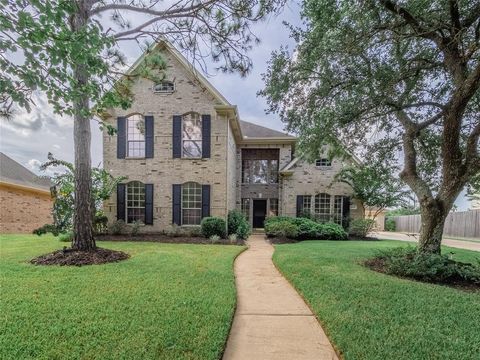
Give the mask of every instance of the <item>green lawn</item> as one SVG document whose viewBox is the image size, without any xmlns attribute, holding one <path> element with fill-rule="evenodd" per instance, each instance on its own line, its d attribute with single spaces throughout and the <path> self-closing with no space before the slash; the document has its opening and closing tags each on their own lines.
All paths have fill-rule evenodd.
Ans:
<svg viewBox="0 0 480 360">
<path fill-rule="evenodd" d="M 228 334 L 235 307 L 235 289 L 232 263 L 235 257 L 243 248 L 234 246 L 178 245 L 153 243 L 103 242 L 99 246 L 128 252 L 132 257 L 124 262 L 82 267 L 34 266 L 26 262 L 31 258 L 66 245 L 49 236 L 40 237 L 25 235 L 2 235 L 0 239 L 1 312 L 0 341 L 0 359 L 217 359 L 221 356 Z"/>
<path fill-rule="evenodd" d="M 360 265 L 359 262 L 371 256 L 378 249 L 397 246 L 406 246 L 405 242 L 387 241 L 373 241 L 369 242 L 309 241 L 295 244 L 277 245 L 274 257 L 275 264 L 305 298 L 316 314 L 333 343 L 346 359 L 396 359 L 414 360 L 419 359 L 480 359 L 480 292 L 470 293 L 442 286 L 421 283 L 397 278 L 372 271 Z M 457 260 L 471 261 L 480 257 L 480 253 L 444 247 L 444 251 L 453 251 Z"/>
</svg>

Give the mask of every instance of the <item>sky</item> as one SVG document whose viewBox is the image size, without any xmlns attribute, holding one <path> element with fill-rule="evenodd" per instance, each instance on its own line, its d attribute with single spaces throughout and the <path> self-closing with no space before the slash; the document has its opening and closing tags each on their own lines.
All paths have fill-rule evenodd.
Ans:
<svg viewBox="0 0 480 360">
<path fill-rule="evenodd" d="M 283 23 L 285 21 L 296 26 L 301 24 L 298 6 L 291 2 L 280 15 L 271 17 L 265 21 L 256 24 L 252 27 L 255 34 L 261 39 L 261 43 L 253 48 L 249 55 L 253 62 L 253 68 L 250 74 L 243 78 L 238 74 L 230 74 L 218 73 L 208 77 L 209 81 L 222 93 L 231 104 L 237 104 L 241 119 L 281 131 L 284 127 L 276 114 L 266 114 L 265 110 L 267 106 L 264 99 L 255 94 L 264 87 L 261 74 L 266 72 L 269 58 L 273 50 L 277 50 L 282 46 L 294 47 L 294 42 L 290 37 L 290 32 Z M 56 115 L 42 96 L 36 99 L 36 105 L 30 113 L 19 110 L 11 120 L 0 120 L 0 150 L 12 158 L 36 173 L 46 175 L 39 171 L 39 165 L 46 161 L 49 151 L 56 157 L 72 162 L 74 158 L 73 151 L 73 123 L 70 117 Z M 102 158 L 102 136 L 97 124 L 92 121 L 92 166 L 101 166 Z M 126 43 L 121 49 L 127 58 L 129 63 L 133 63 L 141 54 L 137 44 L 131 43 Z M 470 206 L 463 193 L 456 202 L 459 210 L 466 210 Z M 210 66 L 209 73 L 214 73 L 214 69 Z"/>
</svg>

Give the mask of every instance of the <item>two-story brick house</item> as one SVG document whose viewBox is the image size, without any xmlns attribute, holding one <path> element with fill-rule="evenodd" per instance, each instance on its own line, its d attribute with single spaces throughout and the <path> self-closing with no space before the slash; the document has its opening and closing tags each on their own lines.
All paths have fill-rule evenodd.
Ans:
<svg viewBox="0 0 480 360">
<path fill-rule="evenodd" d="M 147 79 L 139 79 L 133 84 L 134 102 L 129 110 L 110 109 L 106 121 L 117 126 L 117 136 L 103 135 L 104 166 L 113 176 L 127 176 L 128 180 L 118 186 L 117 192 L 105 205 L 105 210 L 111 222 L 121 218 L 128 223 L 139 221 L 144 223 L 143 232 L 159 232 L 174 224 L 183 226 L 198 225 L 204 216 L 225 217 L 230 209 L 241 209 L 254 227 L 262 227 L 266 216 L 279 214 L 294 216 L 309 210 L 324 218 L 340 222 L 343 218 L 362 215 L 349 196 L 351 190 L 345 183 L 331 183 L 334 176 L 343 165 L 341 161 L 319 158 L 315 164 L 310 164 L 295 156 L 296 137 L 240 120 L 238 108 L 231 104 L 169 44 L 161 42 L 153 49 L 161 52 L 168 65 L 166 79 L 158 85 Z M 131 71 L 144 59 L 140 58 L 133 66 Z"/>
</svg>

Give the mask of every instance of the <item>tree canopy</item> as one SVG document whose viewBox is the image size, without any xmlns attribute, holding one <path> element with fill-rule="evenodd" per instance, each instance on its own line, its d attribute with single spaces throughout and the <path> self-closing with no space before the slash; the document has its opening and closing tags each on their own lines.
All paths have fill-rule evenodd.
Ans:
<svg viewBox="0 0 480 360">
<path fill-rule="evenodd" d="M 480 126 L 480 1 L 476 0 L 400 0 L 396 1 L 304 0 L 302 13 L 305 25 L 301 28 L 290 27 L 297 44 L 293 51 L 283 48 L 273 54 L 268 71 L 265 75 L 266 87 L 261 93 L 268 99 L 269 111 L 278 112 L 290 131 L 298 132 L 300 139 L 300 148 L 313 157 L 322 145 L 329 144 L 338 152 L 344 152 L 344 147 L 359 155 L 371 153 L 394 155 L 390 160 L 401 166 L 400 178 L 415 192 L 420 204 L 423 220 L 420 242 L 420 250 L 439 252 L 445 218 L 459 193 L 480 170 L 479 142 Z"/>
</svg>

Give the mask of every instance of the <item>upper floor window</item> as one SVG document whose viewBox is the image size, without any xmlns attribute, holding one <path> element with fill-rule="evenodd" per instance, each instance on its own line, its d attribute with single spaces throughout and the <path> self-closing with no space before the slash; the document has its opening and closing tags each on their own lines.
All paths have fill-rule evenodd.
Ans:
<svg viewBox="0 0 480 360">
<path fill-rule="evenodd" d="M 136 114 L 127 118 L 127 157 L 145 157 L 145 122 L 143 116 Z"/>
<path fill-rule="evenodd" d="M 202 186 L 195 182 L 188 182 L 182 185 L 182 225 L 199 225 L 201 221 L 202 217 Z"/>
<path fill-rule="evenodd" d="M 126 215 L 127 223 L 132 223 L 136 221 L 145 222 L 145 186 L 142 182 L 136 181 L 132 181 L 127 184 L 126 189 L 126 210 L 127 214 Z"/>
<path fill-rule="evenodd" d="M 278 216 L 278 198 L 270 198 L 269 201 L 269 211 L 268 216 Z"/>
<path fill-rule="evenodd" d="M 332 166 L 332 164 L 330 160 L 326 158 L 320 158 L 322 159 L 317 159 L 315 162 L 315 166 L 321 168 L 328 168 Z"/>
<path fill-rule="evenodd" d="M 170 93 L 174 92 L 175 88 L 174 82 L 166 80 L 154 85 L 153 90 L 154 92 L 159 93 Z"/>
<path fill-rule="evenodd" d="M 265 184 L 278 183 L 278 160 L 263 160 L 243 159 L 242 162 L 242 182 L 244 183 Z"/>
<path fill-rule="evenodd" d="M 192 113 L 187 114 L 182 117 L 182 158 L 202 158 L 202 120 L 200 114 L 192 112 Z"/>
</svg>

